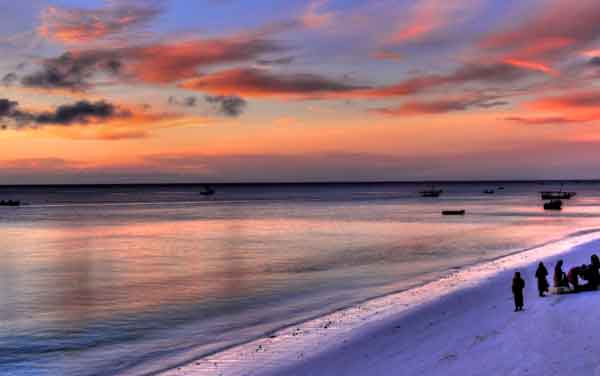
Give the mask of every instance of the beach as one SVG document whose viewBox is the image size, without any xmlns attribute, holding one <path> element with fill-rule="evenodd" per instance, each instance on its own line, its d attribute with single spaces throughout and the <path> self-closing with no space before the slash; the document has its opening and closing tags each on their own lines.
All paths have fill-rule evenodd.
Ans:
<svg viewBox="0 0 600 376">
<path fill-rule="evenodd" d="M 592 253 L 600 253 L 600 235 L 596 232 L 589 232 L 484 263 L 463 268 L 444 278 L 407 291 L 370 300 L 353 307 L 278 331 L 258 340 L 234 347 L 165 372 L 163 376 L 186 375 L 190 376 L 211 375 L 410 375 L 557 375 L 561 374 L 600 375 L 600 361 L 595 350 L 600 346 L 600 291 L 538 297 L 534 274 L 539 261 L 543 261 L 550 272 L 559 258 L 563 259 L 567 268 L 589 262 Z M 520 271 L 526 281 L 524 312 L 514 312 L 510 286 L 514 271 Z"/>
</svg>

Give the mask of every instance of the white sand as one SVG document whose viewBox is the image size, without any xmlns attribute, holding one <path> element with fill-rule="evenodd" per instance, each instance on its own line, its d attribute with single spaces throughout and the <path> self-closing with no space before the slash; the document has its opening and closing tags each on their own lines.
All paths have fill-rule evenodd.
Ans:
<svg viewBox="0 0 600 376">
<path fill-rule="evenodd" d="M 600 375 L 600 291 L 538 298 L 534 275 L 537 262 L 544 261 L 551 275 L 558 255 L 565 260 L 564 270 L 589 261 L 591 253 L 600 253 L 600 236 L 597 232 L 564 240 L 477 266 L 469 267 L 443 279 L 412 290 L 372 300 L 358 306 L 334 313 L 279 332 L 271 338 L 263 338 L 216 354 L 164 373 L 168 375 L 427 375 Z M 514 313 L 510 287 L 512 275 L 517 270 L 521 271 L 526 283 L 524 312 Z"/>
</svg>

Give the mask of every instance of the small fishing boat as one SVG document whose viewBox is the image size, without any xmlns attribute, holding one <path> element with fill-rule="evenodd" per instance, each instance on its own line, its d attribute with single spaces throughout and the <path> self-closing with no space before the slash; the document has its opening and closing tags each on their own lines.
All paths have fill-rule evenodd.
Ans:
<svg viewBox="0 0 600 376">
<path fill-rule="evenodd" d="M 442 211 L 442 215 L 465 215 L 466 211 L 463 209 L 459 210 L 444 210 Z"/>
<path fill-rule="evenodd" d="M 422 191 L 421 190 L 420 195 L 423 197 L 439 197 L 443 192 L 443 190 L 439 189 L 435 189 L 432 187 L 431 189 Z"/>
<path fill-rule="evenodd" d="M 205 185 L 201 191 L 199 193 L 202 195 L 207 196 L 211 196 L 215 194 L 217 192 L 211 186 L 207 185 Z"/>
<path fill-rule="evenodd" d="M 4 206 L 17 207 L 21 205 L 21 202 L 18 200 L 0 200 L 0 206 Z"/>
<path fill-rule="evenodd" d="M 563 191 L 563 185 L 565 184 L 561 184 L 561 186 L 560 190 L 556 191 L 542 191 L 540 192 L 542 200 L 560 200 L 569 199 L 576 195 L 576 192 L 571 192 Z"/>
<path fill-rule="evenodd" d="M 485 194 L 494 194 L 495 192 L 495 190 L 491 189 L 486 189 L 482 192 Z"/>
<path fill-rule="evenodd" d="M 545 203 L 544 204 L 543 206 L 545 210 L 561 210 L 562 208 L 563 203 L 562 200 L 558 199 L 556 199 Z"/>
<path fill-rule="evenodd" d="M 561 191 L 544 191 L 540 192 L 542 200 L 556 200 L 569 199 L 576 195 L 576 192 L 568 192 L 560 190 Z"/>
</svg>

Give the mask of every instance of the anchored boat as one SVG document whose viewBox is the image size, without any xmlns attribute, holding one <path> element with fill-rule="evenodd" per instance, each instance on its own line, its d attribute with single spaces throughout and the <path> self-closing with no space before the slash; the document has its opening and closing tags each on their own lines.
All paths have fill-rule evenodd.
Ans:
<svg viewBox="0 0 600 376">
<path fill-rule="evenodd" d="M 540 192 L 542 200 L 556 200 L 569 199 L 576 195 L 576 192 L 568 192 L 560 190 L 561 191 L 544 191 Z"/>
<path fill-rule="evenodd" d="M 544 203 L 544 209 L 547 210 L 561 210 L 562 208 L 563 203 L 562 200 L 558 199 L 555 199 L 548 202 Z"/>
<path fill-rule="evenodd" d="M 207 196 L 211 196 L 215 194 L 217 192 L 210 186 L 206 185 L 202 188 L 204 189 L 199 192 L 202 195 Z"/>
<path fill-rule="evenodd" d="M 439 189 L 435 189 L 432 187 L 431 189 L 422 191 L 421 190 L 420 195 L 423 197 L 439 197 L 443 192 L 443 190 Z"/>
<path fill-rule="evenodd" d="M 21 205 L 21 202 L 18 200 L 0 200 L 0 206 L 4 206 L 17 207 Z"/>
<path fill-rule="evenodd" d="M 444 210 L 442 211 L 442 215 L 461 215 L 459 216 L 465 215 L 466 211 L 463 209 L 459 210 Z"/>
</svg>

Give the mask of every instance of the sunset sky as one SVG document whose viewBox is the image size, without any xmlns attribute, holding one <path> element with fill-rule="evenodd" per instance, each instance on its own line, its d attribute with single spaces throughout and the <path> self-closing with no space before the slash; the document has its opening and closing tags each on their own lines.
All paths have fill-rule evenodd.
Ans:
<svg viewBox="0 0 600 376">
<path fill-rule="evenodd" d="M 309 181 L 599 178 L 600 130 L 596 125 L 600 119 L 600 3 L 596 0 L 561 1 L 553 0 L 372 0 L 251 0 L 58 0 L 0 1 L 0 119 L 0 184 L 46 183 Z"/>
</svg>

